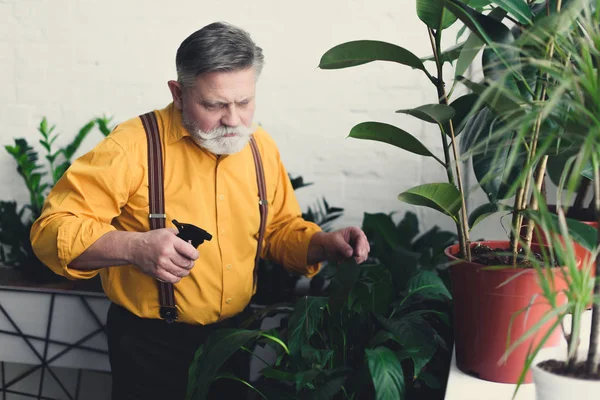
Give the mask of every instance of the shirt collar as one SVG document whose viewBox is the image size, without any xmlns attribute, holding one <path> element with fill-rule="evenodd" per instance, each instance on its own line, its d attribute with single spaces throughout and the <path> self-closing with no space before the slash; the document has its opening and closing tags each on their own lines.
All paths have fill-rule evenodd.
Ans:
<svg viewBox="0 0 600 400">
<path fill-rule="evenodd" d="M 171 144 L 183 138 L 191 136 L 187 129 L 182 125 L 181 111 L 171 102 L 167 107 L 160 111 L 165 121 L 165 127 L 168 127 L 166 133 L 167 143 Z"/>
</svg>

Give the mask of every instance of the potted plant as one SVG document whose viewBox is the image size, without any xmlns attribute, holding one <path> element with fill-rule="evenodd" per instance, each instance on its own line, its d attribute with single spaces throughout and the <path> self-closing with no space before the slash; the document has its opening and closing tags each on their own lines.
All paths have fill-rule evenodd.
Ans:
<svg viewBox="0 0 600 400">
<path fill-rule="evenodd" d="M 522 116 L 511 121 L 516 126 L 531 127 L 531 122 L 543 119 L 557 127 L 548 138 L 551 143 L 562 142 L 554 151 L 564 160 L 563 167 L 552 173 L 558 182 L 557 201 L 554 210 L 548 210 L 541 190 L 534 188 L 533 194 L 541 209 L 528 215 L 553 250 L 545 255 L 545 260 L 557 253 L 566 262 L 566 268 L 562 269 L 561 278 L 565 285 L 559 294 L 544 289 L 543 297 L 551 307 L 542 318 L 554 320 L 555 327 L 565 324 L 570 326 L 565 335 L 567 346 L 549 350 L 541 350 L 546 337 L 536 346 L 530 348 L 518 383 L 532 367 L 538 399 L 549 400 L 571 397 L 579 399 L 595 399 L 600 389 L 600 281 L 599 277 L 600 259 L 600 238 L 596 230 L 590 257 L 584 257 L 582 265 L 577 266 L 578 250 L 571 240 L 565 240 L 568 229 L 566 215 L 575 214 L 572 210 L 582 203 L 584 189 L 592 188 L 591 214 L 597 221 L 600 214 L 600 124 L 598 117 L 600 113 L 600 82 L 598 78 L 600 71 L 600 4 L 596 1 L 570 1 L 561 12 L 539 22 L 518 43 L 523 52 L 522 65 L 540 71 L 545 83 L 545 95 L 537 102 L 529 104 L 533 119 Z M 538 327 L 532 327 L 507 349 L 505 356 L 510 356 L 515 347 L 528 338 L 539 333 Z M 551 284 L 545 265 L 539 264 L 536 268 L 541 287 Z M 585 332 L 582 327 L 588 304 L 592 304 L 590 332 Z M 566 298 L 566 302 L 556 302 L 558 295 Z M 561 8 L 561 1 L 554 5 Z"/>
<path fill-rule="evenodd" d="M 507 123 L 496 116 L 510 117 L 525 113 L 511 96 L 499 90 L 489 92 L 486 85 L 473 82 L 459 76 L 473 61 L 483 47 L 483 69 L 486 81 L 509 75 L 510 79 L 502 82 L 503 86 L 531 93 L 536 91 L 518 66 L 519 52 L 509 45 L 515 39 L 508 25 L 515 23 L 522 29 L 526 29 L 552 9 L 543 4 L 514 0 L 476 2 L 477 8 L 467 6 L 468 1 L 446 0 L 437 2 L 416 0 L 417 14 L 426 25 L 434 56 L 422 60 L 405 48 L 380 41 L 353 41 L 336 46 L 324 54 L 319 66 L 325 70 L 352 67 L 374 61 L 391 61 L 422 71 L 434 87 L 438 102 L 396 112 L 410 115 L 438 126 L 444 154 L 439 156 L 428 149 L 412 135 L 396 126 L 374 122 L 365 122 L 352 127 L 349 137 L 380 141 L 435 160 L 446 172 L 447 182 L 419 185 L 400 194 L 399 199 L 414 205 L 425 206 L 443 213 L 455 221 L 459 242 L 445 250 L 453 263 L 451 267 L 457 366 L 463 370 L 489 380 L 514 383 L 518 380 L 529 346 L 538 344 L 540 337 L 530 337 L 512 352 L 504 364 L 498 366 L 498 361 L 505 352 L 507 336 L 518 337 L 542 321 L 544 331 L 552 328 L 554 321 L 540 319 L 551 307 L 547 304 L 537 304 L 525 315 L 519 314 L 514 324 L 512 317 L 543 292 L 538 283 L 535 269 L 530 267 L 531 242 L 520 245 L 519 236 L 521 221 L 539 162 L 547 148 L 536 144 L 542 139 L 546 141 L 545 129 L 518 132 L 520 141 L 515 141 L 513 132 L 506 128 L 500 129 L 490 137 L 485 137 L 468 150 L 468 154 L 461 155 L 457 137 L 477 128 L 481 130 Z M 510 240 L 495 242 L 470 242 L 470 229 L 491 213 L 511 208 L 497 201 L 477 208 L 469 216 L 465 207 L 467 194 L 462 181 L 462 163 L 467 156 L 473 157 L 476 175 L 487 194 L 495 200 L 516 196 L 518 203 L 513 209 L 513 226 Z M 459 18 L 471 33 L 465 41 L 444 51 L 441 47 L 443 34 Z M 455 81 L 464 83 L 473 93 L 452 100 L 453 89 L 448 90 L 444 76 L 444 64 L 456 60 Z M 559 331 L 552 329 L 546 344 L 558 344 Z M 564 283 L 554 279 L 553 291 L 560 291 Z M 572 222 L 569 229 L 576 232 L 583 228 Z M 428 60 L 434 63 L 433 73 L 424 65 Z M 506 149 L 507 140 L 521 145 Z M 543 253 L 544 249 L 535 244 L 533 253 Z M 555 274 L 561 269 L 557 268 L 550 272 Z M 492 268 L 501 264 L 504 268 Z"/>
<path fill-rule="evenodd" d="M 52 187 L 60 178 L 70 165 L 71 160 L 83 141 L 96 126 L 105 137 L 110 133 L 110 119 L 105 117 L 96 118 L 86 123 L 78 132 L 71 142 L 64 147 L 57 149 L 53 146 L 58 134 L 55 130 L 55 126 L 50 126 L 44 116 L 37 129 L 41 136 L 40 142 L 46 153 L 44 157 L 47 162 L 46 166 L 40 163 L 40 154 L 23 138 L 16 138 L 13 146 L 9 145 L 5 146 L 6 151 L 16 160 L 18 174 L 22 177 L 29 194 L 29 202 L 18 208 L 17 201 L 0 201 L 0 262 L 13 271 L 17 272 L 16 277 L 6 277 L 5 281 L 16 281 L 21 283 L 42 284 L 61 282 L 66 282 L 66 279 L 55 274 L 40 262 L 33 252 L 29 236 L 32 223 L 40 216 L 46 196 Z"/>
</svg>

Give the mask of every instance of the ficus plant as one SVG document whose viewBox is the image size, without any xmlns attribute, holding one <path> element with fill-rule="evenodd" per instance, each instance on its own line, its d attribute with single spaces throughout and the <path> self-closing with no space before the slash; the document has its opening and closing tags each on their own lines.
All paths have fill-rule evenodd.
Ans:
<svg viewBox="0 0 600 400">
<path fill-rule="evenodd" d="M 20 269 L 27 279 L 40 282 L 60 279 L 41 263 L 34 254 L 30 243 L 29 234 L 33 222 L 40 216 L 45 198 L 50 190 L 71 164 L 71 160 L 83 141 L 96 126 L 105 137 L 111 132 L 110 118 L 101 117 L 91 120 L 81 127 L 73 139 L 64 147 L 56 148 L 54 144 L 59 135 L 54 125 L 50 126 L 44 116 L 38 127 L 38 131 L 41 137 L 39 141 L 45 152 L 44 158 L 46 163 L 41 163 L 40 154 L 23 138 L 14 139 L 14 145 L 5 146 L 6 151 L 13 157 L 17 165 L 17 172 L 21 177 L 29 194 L 29 202 L 19 207 L 16 201 L 0 201 L 0 262 L 9 267 Z"/>
</svg>

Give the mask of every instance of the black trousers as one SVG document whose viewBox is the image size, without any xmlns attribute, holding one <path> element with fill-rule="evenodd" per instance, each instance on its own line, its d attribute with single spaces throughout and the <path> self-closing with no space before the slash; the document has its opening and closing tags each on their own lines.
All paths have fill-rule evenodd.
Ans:
<svg viewBox="0 0 600 400">
<path fill-rule="evenodd" d="M 235 328 L 249 313 L 244 313 L 216 324 L 200 326 L 177 323 L 169 324 L 162 320 L 140 318 L 116 304 L 112 304 L 109 309 L 107 319 L 107 329 L 109 356 L 112 373 L 112 400 L 184 400 L 186 392 L 189 366 L 198 347 L 203 344 L 212 331 L 222 328 Z M 221 379 L 213 382 L 208 399 L 245 399 L 247 390 L 244 384 L 230 380 Z M 250 357 L 238 351 L 225 365 L 224 369 L 235 374 L 247 381 Z"/>
</svg>

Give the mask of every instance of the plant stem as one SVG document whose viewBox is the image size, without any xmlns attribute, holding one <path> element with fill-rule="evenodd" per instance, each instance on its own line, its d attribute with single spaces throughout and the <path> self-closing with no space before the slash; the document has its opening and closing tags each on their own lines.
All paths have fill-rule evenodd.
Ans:
<svg viewBox="0 0 600 400">
<path fill-rule="evenodd" d="M 536 180 L 535 185 L 537 191 L 541 191 L 545 175 L 546 167 L 548 159 L 548 156 L 544 156 L 539 163 L 535 173 Z M 528 251 L 531 247 L 532 242 L 535 223 L 533 219 L 529 218 L 528 220 L 526 236 L 525 238 L 526 244 L 526 248 Z M 536 196 L 532 196 L 529 206 L 530 210 L 538 210 L 538 202 Z"/>
<path fill-rule="evenodd" d="M 523 217 L 521 213 L 526 207 L 527 200 L 526 199 L 529 194 L 532 178 L 532 174 L 528 172 L 523 185 L 519 187 L 515 200 L 514 209 L 512 230 L 510 244 L 513 256 L 513 267 L 517 266 L 516 265 L 519 246 L 519 239 Z M 542 121 L 542 113 L 539 113 L 536 119 L 533 135 L 527 154 L 526 168 L 530 167 L 536 153 Z M 548 73 L 545 79 L 539 84 L 541 89 L 536 97 L 537 101 L 541 102 L 545 100 L 548 77 Z M 552 41 L 548 44 L 547 59 L 551 59 L 554 54 L 554 42 Z M 556 11 L 560 12 L 562 5 L 562 0 L 557 0 Z M 526 251 L 529 252 L 531 243 L 529 240 L 526 245 Z M 546 1 L 547 14 L 550 13 L 548 0 Z"/>
<path fill-rule="evenodd" d="M 459 236 L 459 244 L 462 257 L 467 261 L 471 261 L 470 241 L 469 232 L 468 219 L 466 207 L 465 195 L 462 183 L 462 178 L 453 124 L 450 119 L 449 123 L 451 142 L 455 164 L 456 182 L 454 182 L 449 151 L 449 146 L 447 142 L 446 133 L 441 129 L 446 165 L 446 169 L 449 182 L 457 186 L 461 199 L 461 214 L 457 223 L 457 229 Z M 443 65 L 439 58 L 441 42 L 441 30 L 439 30 L 435 36 L 432 29 L 428 28 L 429 35 L 436 64 L 438 77 L 436 86 L 439 103 L 444 105 L 448 105 L 448 97 L 445 90 L 443 76 Z"/>
<path fill-rule="evenodd" d="M 600 272 L 600 251 L 596 257 L 595 279 L 593 297 L 591 331 L 590 335 L 588 355 L 586 363 L 586 371 L 590 374 L 598 374 L 599 361 L 597 360 L 600 335 L 600 306 L 598 299 L 600 296 Z M 597 156 L 594 153 L 593 158 L 594 180 L 593 184 L 594 188 L 595 206 L 596 217 L 600 227 L 600 174 Z M 600 246 L 600 229 L 598 230 L 597 246 Z"/>
<path fill-rule="evenodd" d="M 570 339 L 568 345 L 568 363 L 567 367 L 568 371 L 574 371 L 577 361 L 577 351 L 576 351 L 579 346 L 579 340 L 581 325 L 581 319 L 582 311 L 579 307 L 575 307 L 575 309 L 572 314 Z"/>
</svg>

